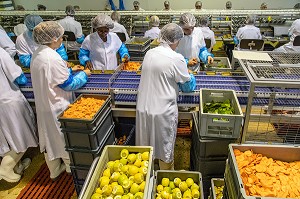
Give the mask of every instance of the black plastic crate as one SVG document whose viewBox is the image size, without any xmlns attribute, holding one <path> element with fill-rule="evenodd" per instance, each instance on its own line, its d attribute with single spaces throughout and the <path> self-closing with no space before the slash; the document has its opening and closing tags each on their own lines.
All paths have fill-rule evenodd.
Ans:
<svg viewBox="0 0 300 199">
<path fill-rule="evenodd" d="M 75 129 L 94 130 L 98 125 L 101 122 L 103 115 L 107 112 L 105 111 L 111 108 L 111 99 L 110 95 L 89 94 L 81 94 L 75 101 L 75 102 L 81 98 L 82 97 L 92 97 L 98 99 L 105 99 L 105 102 L 92 119 L 86 119 L 68 118 L 61 117 L 63 116 L 63 112 L 60 114 L 58 118 L 61 124 L 61 128 L 66 129 Z"/>
<path fill-rule="evenodd" d="M 125 145 L 135 146 L 135 127 L 134 125 L 119 123 L 118 122 L 115 126 L 115 130 L 116 140 L 117 141 L 122 137 L 125 135 L 126 137 L 126 141 L 122 144 Z"/>
<path fill-rule="evenodd" d="M 84 166 L 86 167 L 82 166 L 79 167 L 75 166 L 70 166 L 72 174 L 74 181 L 85 181 L 86 178 L 88 174 L 90 167 L 91 166 Z"/>
<path fill-rule="evenodd" d="M 66 152 L 67 150 L 69 152 L 71 164 L 74 166 L 91 166 L 92 163 L 95 158 L 101 155 L 101 153 L 106 145 L 111 145 L 115 144 L 115 138 L 114 129 L 114 125 L 112 125 L 102 142 L 96 150 L 86 150 L 82 149 L 66 148 Z"/>
<path fill-rule="evenodd" d="M 106 134 L 109 130 L 113 124 L 113 118 L 111 109 L 109 108 L 103 115 L 102 119 L 98 125 L 95 130 L 90 130 L 68 129 L 62 129 L 65 138 L 66 148 L 80 149 L 89 150 L 97 150 L 105 137 Z"/>
<path fill-rule="evenodd" d="M 73 179 L 74 184 L 76 193 L 77 193 L 77 196 L 79 196 L 84 184 L 84 181 L 77 181 Z"/>
</svg>

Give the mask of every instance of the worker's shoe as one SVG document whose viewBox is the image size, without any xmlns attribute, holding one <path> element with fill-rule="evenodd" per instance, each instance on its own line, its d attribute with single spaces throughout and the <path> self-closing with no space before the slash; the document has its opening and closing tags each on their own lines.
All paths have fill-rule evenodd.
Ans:
<svg viewBox="0 0 300 199">
<path fill-rule="evenodd" d="M 63 159 L 65 158 L 62 159 L 65 164 L 66 168 L 66 171 L 68 175 L 72 175 L 70 167 L 70 159 Z"/>
<path fill-rule="evenodd" d="M 21 175 L 14 173 L 13 169 L 9 169 L 3 168 L 0 166 L 0 180 L 3 179 L 8 182 L 14 183 L 20 181 L 21 177 Z"/>
<path fill-rule="evenodd" d="M 53 172 L 50 172 L 50 177 L 52 180 L 53 181 L 57 181 L 62 173 L 66 170 L 66 167 L 64 163 L 60 164 L 60 166 L 56 168 Z"/>
<path fill-rule="evenodd" d="M 50 178 L 54 181 L 58 180 L 60 175 L 66 170 L 66 167 L 64 163 L 61 163 L 61 159 L 59 158 L 53 160 L 49 160 L 48 157 L 47 153 L 44 153 L 47 166 L 48 166 L 50 173 Z"/>
<path fill-rule="evenodd" d="M 30 158 L 27 158 L 23 159 L 21 162 L 20 160 L 16 166 L 15 165 L 14 172 L 20 175 L 22 175 L 24 170 L 26 170 L 29 166 L 31 164 L 31 160 Z"/>
<path fill-rule="evenodd" d="M 13 151 L 9 151 L 11 152 L 6 153 L 1 162 L 0 169 L 0 180 L 3 179 L 7 181 L 7 182 L 11 182 L 13 183 L 17 182 L 21 179 L 21 175 L 17 174 L 14 172 L 14 168 L 19 160 L 20 160 L 23 154 L 24 153 L 16 153 Z"/>
</svg>

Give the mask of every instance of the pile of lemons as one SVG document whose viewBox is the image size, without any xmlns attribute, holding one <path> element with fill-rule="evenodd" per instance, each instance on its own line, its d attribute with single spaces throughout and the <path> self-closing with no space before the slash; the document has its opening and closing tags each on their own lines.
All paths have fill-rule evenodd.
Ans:
<svg viewBox="0 0 300 199">
<path fill-rule="evenodd" d="M 156 199 L 182 199 L 180 198 L 187 199 L 191 199 L 200 198 L 200 193 L 198 184 L 194 182 L 193 178 L 188 178 L 184 181 L 177 177 L 178 178 L 174 178 L 174 181 L 170 181 L 170 179 L 168 178 L 163 178 L 161 182 L 161 184 L 157 185 L 156 190 Z"/>
<path fill-rule="evenodd" d="M 145 178 L 147 174 L 149 161 L 149 152 L 137 153 L 129 153 L 128 149 L 123 149 L 120 154 L 120 159 L 113 161 L 109 161 L 106 166 L 106 168 L 103 173 L 99 180 L 99 186 L 96 190 L 90 199 L 142 199 L 144 196 L 145 182 Z"/>
</svg>

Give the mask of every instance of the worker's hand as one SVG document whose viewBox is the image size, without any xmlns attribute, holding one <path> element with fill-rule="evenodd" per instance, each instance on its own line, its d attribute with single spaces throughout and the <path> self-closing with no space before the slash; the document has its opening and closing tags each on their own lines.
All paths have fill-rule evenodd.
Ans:
<svg viewBox="0 0 300 199">
<path fill-rule="evenodd" d="M 90 70 L 94 69 L 93 68 L 93 66 L 91 62 L 91 61 L 87 61 L 86 64 L 86 68 Z"/>
<path fill-rule="evenodd" d="M 198 63 L 197 58 L 191 58 L 188 62 L 187 66 L 188 65 L 189 66 L 193 66 L 197 64 Z"/>
<path fill-rule="evenodd" d="M 80 65 L 76 65 L 72 67 L 72 70 L 73 72 L 80 71 L 84 70 L 84 67 Z"/>
<path fill-rule="evenodd" d="M 87 74 L 85 75 L 89 76 L 91 75 L 91 71 L 88 69 L 84 69 L 86 70 L 82 70 Z"/>
<path fill-rule="evenodd" d="M 122 59 L 122 61 L 123 63 L 127 63 L 129 60 L 128 55 L 125 55 Z"/>
<path fill-rule="evenodd" d="M 214 61 L 213 57 L 209 56 L 208 57 L 208 64 L 212 64 Z"/>
</svg>

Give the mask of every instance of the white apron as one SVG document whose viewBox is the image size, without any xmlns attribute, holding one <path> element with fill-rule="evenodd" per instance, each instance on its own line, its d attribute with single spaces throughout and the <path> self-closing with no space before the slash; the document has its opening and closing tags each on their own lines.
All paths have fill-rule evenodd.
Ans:
<svg viewBox="0 0 300 199">
<path fill-rule="evenodd" d="M 39 46 L 33 39 L 32 35 L 30 34 L 33 34 L 29 32 L 29 29 L 22 34 L 17 37 L 16 44 L 17 53 L 20 55 L 32 55 Z"/>
<path fill-rule="evenodd" d="M 16 53 L 16 49 L 15 45 L 4 30 L 0 29 L 0 47 L 4 49 L 13 59 Z"/>
<path fill-rule="evenodd" d="M 152 27 L 150 30 L 146 31 L 144 37 L 148 37 L 152 39 L 154 39 L 158 38 L 160 31 L 161 30 L 157 27 Z"/>
</svg>

